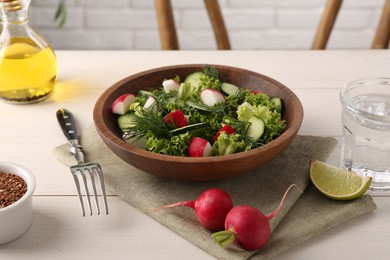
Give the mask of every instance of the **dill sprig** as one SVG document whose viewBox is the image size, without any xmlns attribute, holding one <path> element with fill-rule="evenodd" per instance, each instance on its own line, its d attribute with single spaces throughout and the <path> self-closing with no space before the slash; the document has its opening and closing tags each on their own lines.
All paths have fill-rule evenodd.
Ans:
<svg viewBox="0 0 390 260">
<path fill-rule="evenodd" d="M 176 100 L 177 96 L 177 91 L 174 91 L 166 92 L 162 90 L 158 90 L 160 91 L 153 91 L 153 96 L 155 99 L 154 104 L 153 102 L 154 111 L 157 111 L 168 112 L 174 109 L 174 107 L 171 107 L 167 108 L 167 106 L 175 106 L 176 104 L 176 102 L 172 102 L 171 100 Z"/>
<path fill-rule="evenodd" d="M 217 68 L 212 66 L 207 65 L 203 68 L 203 72 L 206 76 L 215 80 L 219 80 L 219 73 Z"/>
<path fill-rule="evenodd" d="M 263 145 L 258 142 L 261 140 L 256 141 L 252 138 L 247 135 L 247 129 L 249 128 L 250 124 L 250 123 L 246 121 L 242 121 L 235 118 L 229 116 L 225 116 L 222 122 L 231 126 L 245 143 L 248 147 L 257 147 Z"/>
<path fill-rule="evenodd" d="M 198 110 L 208 113 L 213 114 L 215 114 L 222 118 L 226 113 L 225 108 L 226 110 L 226 104 L 221 102 L 222 103 L 218 103 L 211 107 L 206 105 L 201 101 L 198 99 L 191 98 L 185 103 L 189 108 L 189 110 L 197 111 Z"/>
<path fill-rule="evenodd" d="M 145 136 L 149 131 L 153 133 L 157 136 L 161 138 L 167 138 L 169 135 L 169 129 L 167 125 L 162 119 L 161 114 L 157 113 L 152 109 L 141 109 L 136 111 L 133 115 L 132 124 L 131 126 L 123 130 L 124 133 L 123 136 L 124 139 L 133 139 L 138 140 Z"/>
<path fill-rule="evenodd" d="M 140 109 L 135 112 L 132 116 L 132 125 L 123 130 L 123 138 L 127 140 L 132 139 L 139 140 L 145 136 L 149 133 L 151 133 L 158 138 L 169 139 L 176 135 L 179 135 L 188 132 L 203 128 L 209 127 L 209 122 L 201 122 L 193 124 L 179 128 L 172 128 L 172 126 L 164 121 L 162 116 L 159 112 L 158 114 L 152 107 L 148 109 Z"/>
<path fill-rule="evenodd" d="M 239 88 L 234 95 L 234 99 L 236 99 L 238 103 L 240 103 L 244 102 L 245 99 L 247 94 L 248 94 L 248 91 L 242 88 Z"/>
</svg>

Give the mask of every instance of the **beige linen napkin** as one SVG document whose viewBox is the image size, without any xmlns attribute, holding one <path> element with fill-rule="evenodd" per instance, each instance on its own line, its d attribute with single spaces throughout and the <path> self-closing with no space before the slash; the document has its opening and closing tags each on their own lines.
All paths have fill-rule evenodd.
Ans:
<svg viewBox="0 0 390 260">
<path fill-rule="evenodd" d="M 353 201 L 345 202 L 334 201 L 324 197 L 311 187 L 308 172 L 309 163 L 310 159 L 326 160 L 329 154 L 335 148 L 336 139 L 310 136 L 297 136 L 289 147 L 277 158 L 256 170 L 245 175 L 226 180 L 203 183 L 195 183 L 164 179 L 143 172 L 127 164 L 113 154 L 105 145 L 92 124 L 80 137 L 87 161 L 100 163 L 103 169 L 107 189 L 155 219 L 194 244 L 220 259 L 268 259 L 328 229 L 349 219 L 375 209 L 376 207 L 371 197 L 365 196 Z M 258 251 L 245 251 L 235 246 L 222 248 L 211 240 L 211 233 L 200 226 L 192 209 L 186 208 L 172 208 L 151 212 L 150 209 L 184 200 L 194 200 L 206 189 L 216 187 L 226 190 L 231 196 L 235 205 L 244 204 L 253 206 L 261 210 L 266 215 L 276 209 L 284 192 L 293 182 L 306 191 L 303 195 L 296 189 L 291 190 L 280 213 L 269 222 L 273 231 L 270 242 L 262 249 Z M 55 148 L 53 152 L 56 158 L 68 166 L 76 163 L 68 151 L 68 143 Z"/>
</svg>

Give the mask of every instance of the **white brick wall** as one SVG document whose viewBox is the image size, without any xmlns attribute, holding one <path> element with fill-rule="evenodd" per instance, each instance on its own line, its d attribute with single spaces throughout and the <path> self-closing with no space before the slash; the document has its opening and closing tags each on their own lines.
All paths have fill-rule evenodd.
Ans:
<svg viewBox="0 0 390 260">
<path fill-rule="evenodd" d="M 30 8 L 30 24 L 38 31 L 45 36 L 55 49 L 107 49 L 122 50 L 126 49 L 147 50 L 155 50 L 160 49 L 160 45 L 153 0 L 67 0 L 68 19 L 64 28 L 60 30 L 56 29 L 53 18 L 58 0 L 32 0 Z M 225 20 L 232 46 L 234 50 L 273 49 L 309 49 L 326 0 L 219 0 Z M 384 0 L 344 0 L 335 28 L 328 45 L 328 49 L 369 49 L 371 42 Z M 182 50 L 217 49 L 210 23 L 202 0 L 171 0 L 173 6 L 180 47 Z"/>
</svg>

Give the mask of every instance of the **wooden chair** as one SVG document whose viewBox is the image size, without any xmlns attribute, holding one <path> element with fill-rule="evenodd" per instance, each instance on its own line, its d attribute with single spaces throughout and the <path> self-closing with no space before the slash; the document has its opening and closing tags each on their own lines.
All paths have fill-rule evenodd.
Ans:
<svg viewBox="0 0 390 260">
<path fill-rule="evenodd" d="M 155 0 L 155 7 L 157 15 L 158 26 L 160 35 L 161 47 L 164 50 L 178 50 L 179 48 L 177 33 L 174 20 L 171 2 L 170 0 Z M 205 5 L 211 22 L 216 40 L 218 49 L 221 50 L 230 50 L 231 48 L 230 43 L 225 25 L 218 1 L 219 0 L 204 0 Z"/>
<path fill-rule="evenodd" d="M 326 5 L 316 32 L 312 46 L 312 50 L 321 50 L 325 49 L 336 19 L 342 3 L 342 0 L 328 0 Z M 384 0 L 384 3 L 382 13 L 375 34 L 371 47 L 373 49 L 387 49 L 389 44 L 390 34 L 390 0 Z"/>
<path fill-rule="evenodd" d="M 390 37 L 390 0 L 385 0 L 381 15 L 375 34 L 371 47 L 373 49 L 386 49 L 389 47 Z"/>
<path fill-rule="evenodd" d="M 312 45 L 312 49 L 315 50 L 321 50 L 325 49 L 330 35 L 334 25 L 336 19 L 340 8 L 342 3 L 342 0 L 328 0 L 320 20 Z"/>
</svg>

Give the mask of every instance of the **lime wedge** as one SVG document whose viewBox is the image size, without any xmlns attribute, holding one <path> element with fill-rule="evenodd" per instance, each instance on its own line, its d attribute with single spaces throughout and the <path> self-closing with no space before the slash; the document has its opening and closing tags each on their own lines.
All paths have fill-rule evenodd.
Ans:
<svg viewBox="0 0 390 260">
<path fill-rule="evenodd" d="M 330 165 L 320 161 L 316 160 L 312 160 L 310 163 L 310 177 L 313 183 L 318 190 L 326 196 L 333 199 L 340 200 L 349 200 L 357 198 L 364 194 L 370 186 L 372 177 L 367 176 L 361 176 L 349 171 L 339 168 Z"/>
</svg>

